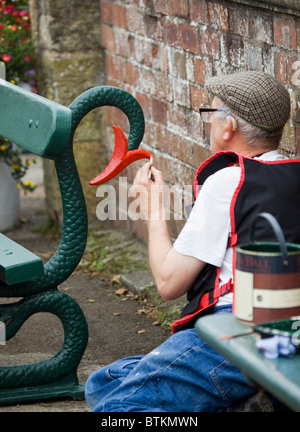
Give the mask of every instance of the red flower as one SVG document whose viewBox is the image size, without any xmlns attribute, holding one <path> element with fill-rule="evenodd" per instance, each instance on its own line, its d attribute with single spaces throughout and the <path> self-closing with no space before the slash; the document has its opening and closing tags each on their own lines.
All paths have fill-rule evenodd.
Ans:
<svg viewBox="0 0 300 432">
<path fill-rule="evenodd" d="M 1 57 L 4 62 L 9 62 L 11 60 L 11 56 L 7 54 L 3 54 Z"/>
</svg>

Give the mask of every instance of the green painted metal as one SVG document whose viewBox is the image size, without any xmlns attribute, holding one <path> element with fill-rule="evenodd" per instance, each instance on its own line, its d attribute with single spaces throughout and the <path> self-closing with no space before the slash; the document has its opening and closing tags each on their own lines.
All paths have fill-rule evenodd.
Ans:
<svg viewBox="0 0 300 432">
<path fill-rule="evenodd" d="M 0 233 L 0 279 L 8 285 L 27 281 L 44 276 L 44 269 L 42 261 L 39 257 L 7 237 Z"/>
<path fill-rule="evenodd" d="M 1 103 L 0 114 L 0 135 L 14 142 L 29 151 L 37 155 L 50 159 L 54 159 L 60 155 L 66 146 L 70 134 L 72 117 L 70 109 L 25 90 L 4 80 L 0 80 L 0 99 L 6 103 Z"/>
<path fill-rule="evenodd" d="M 224 315 L 219 314 L 202 317 L 196 321 L 195 328 L 197 334 L 217 351 L 227 358 L 243 372 L 251 384 L 256 387 L 264 389 L 291 409 L 295 411 L 300 411 L 300 358 L 299 354 L 289 357 L 284 357 L 280 356 L 275 359 L 267 359 L 262 352 L 258 351 L 255 345 L 257 338 L 254 334 L 245 335 L 246 332 L 251 332 L 253 328 L 251 325 L 246 325 L 241 323 L 232 315 Z M 239 337 L 231 338 L 228 336 L 239 335 Z"/>
<path fill-rule="evenodd" d="M 42 147 L 43 157 L 54 158 L 61 195 L 63 212 L 63 227 L 61 240 L 57 250 L 48 262 L 44 266 L 44 276 L 30 281 L 8 285 L 0 281 L 0 297 L 23 297 L 19 302 L 0 305 L 0 321 L 7 322 L 6 329 L 7 340 L 14 336 L 25 321 L 33 314 L 40 312 L 49 312 L 58 316 L 63 325 L 65 335 L 63 347 L 54 357 L 45 361 L 21 365 L 0 367 L 0 404 L 51 397 L 68 396 L 79 399 L 84 397 L 83 384 L 78 383 L 77 368 L 85 350 L 88 338 L 88 327 L 84 316 L 80 308 L 74 300 L 56 288 L 69 277 L 76 268 L 85 250 L 87 235 L 87 215 L 85 201 L 73 153 L 73 137 L 77 127 L 83 117 L 95 108 L 107 105 L 114 106 L 120 109 L 127 115 L 130 125 L 130 131 L 128 139 L 128 149 L 137 149 L 144 135 L 144 117 L 140 105 L 129 93 L 116 87 L 100 86 L 88 90 L 78 97 L 66 110 L 71 113 L 71 125 L 66 121 L 66 131 L 61 131 L 61 122 L 57 122 L 60 134 L 56 134 L 56 127 L 52 128 L 53 135 L 40 146 L 36 139 L 37 152 L 34 146 L 28 147 L 27 137 L 19 135 L 18 144 L 39 155 Z M 0 87 L 9 88 L 15 95 L 9 95 L 9 100 L 15 100 L 16 94 L 30 102 L 28 106 L 33 107 L 35 102 L 41 111 L 43 106 L 49 106 L 49 101 L 41 97 L 29 93 L 24 90 L 9 86 L 0 81 Z M 65 112 L 60 105 L 56 112 Z M 28 113 L 24 113 L 24 117 L 28 118 Z M 14 116 L 13 110 L 9 112 Z"/>
</svg>

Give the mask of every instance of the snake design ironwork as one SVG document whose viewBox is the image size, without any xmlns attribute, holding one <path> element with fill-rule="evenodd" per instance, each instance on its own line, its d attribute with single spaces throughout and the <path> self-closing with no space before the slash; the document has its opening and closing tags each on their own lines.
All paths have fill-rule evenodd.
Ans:
<svg viewBox="0 0 300 432">
<path fill-rule="evenodd" d="M 23 297 L 20 301 L 13 303 L 0 305 L 0 321 L 7 319 L 6 334 L 7 340 L 14 336 L 28 318 L 38 312 L 50 312 L 58 316 L 62 323 L 65 336 L 62 348 L 54 357 L 43 361 L 27 364 L 0 367 L 0 395 L 8 389 L 15 389 L 35 386 L 44 386 L 53 383 L 59 383 L 78 384 L 76 371 L 86 347 L 88 338 L 88 327 L 83 313 L 78 305 L 72 298 L 58 290 L 58 286 L 68 278 L 76 268 L 83 255 L 86 244 L 88 227 L 86 205 L 73 153 L 73 139 L 76 129 L 83 117 L 87 115 L 93 109 L 104 106 L 115 106 L 125 113 L 128 118 L 130 126 L 128 141 L 128 150 L 133 150 L 138 148 L 143 138 L 145 125 L 143 112 L 137 100 L 127 92 L 119 88 L 108 86 L 100 86 L 89 89 L 74 100 L 69 107 L 72 113 L 72 125 L 68 143 L 62 153 L 55 161 L 55 166 L 61 193 L 63 212 L 63 225 L 61 241 L 57 250 L 52 257 L 44 266 L 44 277 L 31 281 L 8 286 L 0 281 L 0 297 Z"/>
</svg>

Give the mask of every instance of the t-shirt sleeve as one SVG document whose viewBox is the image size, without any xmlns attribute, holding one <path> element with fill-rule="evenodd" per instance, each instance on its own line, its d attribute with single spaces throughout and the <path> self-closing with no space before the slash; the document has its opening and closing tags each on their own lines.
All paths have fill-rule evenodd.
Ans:
<svg viewBox="0 0 300 432">
<path fill-rule="evenodd" d="M 233 195 L 239 183 L 240 177 L 240 167 L 231 167 L 223 169 L 212 175 L 206 180 L 199 193 L 191 213 L 186 223 L 174 244 L 175 250 L 184 255 L 188 255 L 210 264 L 217 266 L 221 266 L 227 249 L 228 238 L 230 231 L 230 207 Z"/>
</svg>

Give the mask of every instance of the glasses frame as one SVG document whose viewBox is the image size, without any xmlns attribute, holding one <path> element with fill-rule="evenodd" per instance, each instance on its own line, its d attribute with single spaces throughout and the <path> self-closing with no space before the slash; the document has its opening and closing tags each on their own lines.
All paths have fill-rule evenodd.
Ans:
<svg viewBox="0 0 300 432">
<path fill-rule="evenodd" d="M 214 108 L 207 106 L 200 106 L 199 111 L 201 120 L 202 120 L 204 124 L 209 124 L 210 126 L 211 122 L 212 116 L 209 117 L 209 120 L 204 120 L 202 114 L 203 114 L 211 112 L 211 113 L 218 112 L 222 112 L 226 113 L 229 118 L 231 119 L 232 131 L 234 132 L 236 131 L 238 126 L 236 118 L 234 117 L 228 109 L 224 108 Z"/>
<path fill-rule="evenodd" d="M 233 118 L 234 118 L 233 116 L 228 109 L 224 108 L 215 108 L 203 106 L 202 105 L 199 109 L 200 116 L 203 122 L 206 123 L 210 123 L 211 121 L 211 117 L 209 121 L 207 121 L 203 120 L 202 115 L 202 113 L 215 112 L 224 112 L 229 116 Z"/>
</svg>

